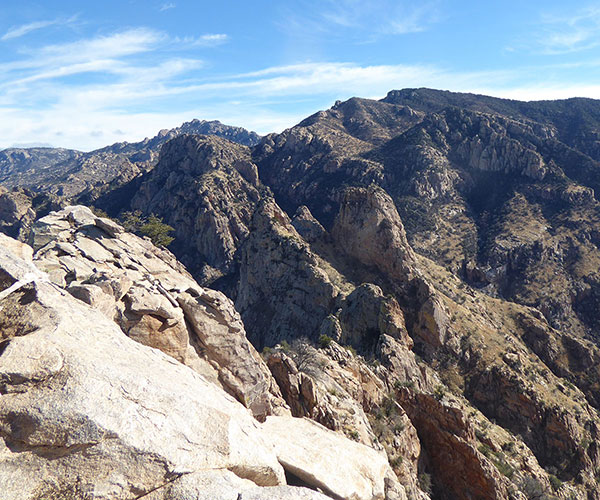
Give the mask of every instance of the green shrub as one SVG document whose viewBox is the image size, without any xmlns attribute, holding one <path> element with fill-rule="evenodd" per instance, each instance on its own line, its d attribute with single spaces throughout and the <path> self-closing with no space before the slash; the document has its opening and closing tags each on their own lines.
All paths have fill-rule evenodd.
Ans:
<svg viewBox="0 0 600 500">
<path fill-rule="evenodd" d="M 349 437 L 354 440 L 357 441 L 361 440 L 360 439 L 360 436 L 357 430 L 350 430 L 348 433 Z"/>
<path fill-rule="evenodd" d="M 492 452 L 491 448 L 486 444 L 484 443 L 479 446 L 478 447 L 479 452 L 480 452 L 485 456 L 489 458 L 492 454 Z"/>
<path fill-rule="evenodd" d="M 424 473 L 422 473 L 418 475 L 418 484 L 420 489 L 424 492 L 430 495 L 432 494 L 432 479 L 430 474 Z"/>
<path fill-rule="evenodd" d="M 514 474 L 514 470 L 506 461 L 500 460 L 494 460 L 494 463 L 499 472 L 501 473 L 508 478 L 512 478 Z"/>
<path fill-rule="evenodd" d="M 515 443 L 511 441 L 502 444 L 502 449 L 506 452 L 511 454 L 515 452 Z"/>
<path fill-rule="evenodd" d="M 319 338 L 319 344 L 321 348 L 326 348 L 330 346 L 333 339 L 327 335 L 325 334 L 321 334 Z"/>
<path fill-rule="evenodd" d="M 103 210 L 99 208 L 93 206 L 89 206 L 90 210 L 92 211 L 95 216 L 105 218 L 110 218 L 108 214 Z"/>
<path fill-rule="evenodd" d="M 398 422 L 394 425 L 393 430 L 396 434 L 399 434 L 403 432 L 405 428 L 405 424 L 402 422 Z"/>
<path fill-rule="evenodd" d="M 121 216 L 120 220 L 125 230 L 141 236 L 145 236 L 149 237 L 154 245 L 167 247 L 175 239 L 169 235 L 175 229 L 167 224 L 163 223 L 162 219 L 152 214 L 147 217 L 143 216 L 141 211 L 137 210 L 133 212 L 124 212 Z"/>
<path fill-rule="evenodd" d="M 402 389 L 403 388 L 414 389 L 415 386 L 414 381 L 408 381 L 410 380 L 404 381 L 396 380 L 394 383 L 394 388 L 398 390 Z"/>
<path fill-rule="evenodd" d="M 549 481 L 551 486 L 554 491 L 558 491 L 562 486 L 562 481 L 554 475 L 550 474 L 549 477 Z"/>
</svg>

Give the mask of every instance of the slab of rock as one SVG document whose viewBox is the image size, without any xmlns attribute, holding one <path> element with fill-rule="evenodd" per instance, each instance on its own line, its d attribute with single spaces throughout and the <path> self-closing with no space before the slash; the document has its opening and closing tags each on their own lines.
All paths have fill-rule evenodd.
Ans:
<svg viewBox="0 0 600 500">
<path fill-rule="evenodd" d="M 397 301 L 391 296 L 385 296 L 379 286 L 365 283 L 358 287 L 350 294 L 345 299 L 340 316 L 340 323 L 342 328 L 341 343 L 349 343 L 357 347 L 374 347 L 380 335 L 389 335 L 408 347 L 412 348 L 413 342 L 406 329 L 403 313 Z"/>
<path fill-rule="evenodd" d="M 0 354 L 0 490 L 4 500 L 19 500 L 44 498 L 85 497 L 108 499 L 131 499 L 140 497 L 184 474 L 210 469 L 225 469 L 260 486 L 285 485 L 284 475 L 271 445 L 265 439 L 259 425 L 242 405 L 198 374 L 159 351 L 132 341 L 109 319 L 44 279 L 41 274 L 32 277 L 27 263 L 20 261 L 4 249 L 0 249 L 0 271 L 4 277 L 0 299 L 0 319 L 4 340 Z M 21 322 L 32 319 L 18 329 L 10 329 L 20 317 Z"/>
<path fill-rule="evenodd" d="M 23 260 L 32 261 L 33 257 L 33 249 L 28 245 L 5 235 L 2 233 L 0 233 L 0 246 L 10 251 L 18 257 Z"/>
<path fill-rule="evenodd" d="M 126 232 L 113 221 L 96 217 L 87 207 L 75 206 L 48 215 L 34 224 L 34 234 L 42 234 L 44 246 L 35 253 L 35 264 L 49 274 L 51 280 L 58 285 L 63 286 L 75 297 L 104 313 L 106 317 L 116 322 L 124 333 L 138 342 L 158 349 L 193 369 L 232 395 L 250 409 L 257 418 L 262 419 L 271 414 L 289 414 L 278 387 L 261 357 L 247 339 L 243 324 L 231 301 L 221 293 L 200 287 L 169 251 L 157 248 L 148 241 Z"/>
<path fill-rule="evenodd" d="M 261 420 L 272 414 L 289 414 L 277 385 L 264 361 L 246 337 L 243 323 L 232 302 L 221 293 L 213 290 L 203 288 L 198 291 L 191 290 L 178 295 L 177 300 L 185 315 L 186 319 L 202 348 L 202 357 L 219 367 L 218 376 L 220 382 L 227 391 L 252 410 L 253 414 Z"/>
<path fill-rule="evenodd" d="M 391 471 L 386 456 L 368 447 L 350 440 L 310 420 L 290 417 L 280 417 L 270 416 L 262 425 L 265 434 L 272 442 L 280 462 L 288 473 L 292 474 L 311 487 L 318 488 L 333 498 L 351 500 L 367 500 L 384 499 L 386 494 L 385 479 Z"/>
<path fill-rule="evenodd" d="M 180 478 L 154 491 L 144 498 L 148 500 L 275 500 L 327 500 L 328 497 L 310 489 L 290 486 L 258 487 L 250 481 L 242 479 L 227 470 L 207 470 L 181 476 Z"/>
<path fill-rule="evenodd" d="M 415 263 L 415 255 L 408 242 L 405 230 L 392 199 L 383 189 L 372 186 L 368 188 L 351 188 L 347 189 L 341 204 L 339 213 L 336 218 L 332 232 L 335 241 L 344 252 L 366 265 L 375 267 L 391 279 L 400 283 L 405 282 L 412 277 Z"/>
</svg>

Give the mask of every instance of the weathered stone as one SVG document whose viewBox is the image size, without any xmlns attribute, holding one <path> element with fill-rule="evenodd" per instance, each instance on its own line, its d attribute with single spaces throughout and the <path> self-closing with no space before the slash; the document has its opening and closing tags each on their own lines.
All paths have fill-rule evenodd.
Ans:
<svg viewBox="0 0 600 500">
<path fill-rule="evenodd" d="M 148 214 L 153 213 L 163 218 L 164 222 L 175 228 L 175 240 L 171 246 L 177 251 L 180 259 L 201 278 L 201 284 L 207 284 L 217 276 L 207 270 L 200 276 L 204 264 L 225 274 L 230 273 L 235 251 L 248 234 L 248 226 L 259 197 L 257 189 L 258 177 L 255 166 L 251 162 L 249 148 L 217 137 L 187 135 L 173 139 L 162 149 L 158 164 L 142 185 L 132 201 L 132 206 Z M 185 208 L 177 200 L 187 200 Z"/>
<path fill-rule="evenodd" d="M 2 233 L 0 233 L 0 245 L 15 255 L 19 258 L 31 262 L 33 258 L 33 249 L 28 245 L 5 235 Z"/>
<path fill-rule="evenodd" d="M 227 470 L 207 470 L 184 475 L 179 478 L 152 492 L 144 498 L 148 500 L 275 500 L 325 500 L 329 498 L 315 491 L 304 488 L 286 486 L 264 487 L 258 487 L 250 481 L 242 479 Z"/>
<path fill-rule="evenodd" d="M 293 474 L 307 484 L 322 490 L 335 498 L 342 498 L 350 500 L 385 499 L 385 487 L 384 480 L 389 470 L 389 465 L 385 456 L 368 447 L 351 441 L 309 420 L 289 417 L 275 417 L 271 416 L 262 424 L 264 431 L 273 444 L 279 461 L 287 472 Z"/>
<path fill-rule="evenodd" d="M 202 357 L 219 367 L 219 379 L 227 391 L 250 408 L 255 416 L 262 419 L 273 413 L 287 413 L 280 392 L 263 360 L 246 338 L 243 324 L 232 303 L 222 293 L 206 289 L 200 289 L 199 293 L 191 290 L 187 293 L 179 294 L 177 300 L 184 312 L 185 316 L 202 348 Z"/>
<path fill-rule="evenodd" d="M 346 192 L 332 231 L 333 236 L 339 248 L 365 265 L 375 267 L 399 284 L 405 283 L 413 277 L 415 262 L 415 256 L 407 240 L 405 230 L 391 198 L 382 189 L 374 187 L 367 188 L 350 188 Z"/>
<path fill-rule="evenodd" d="M 0 367 L 0 428 L 2 438 L 0 448 L 0 485 L 5 499 L 28 499 L 56 495 L 76 486 L 82 493 L 108 499 L 132 499 L 149 492 L 181 474 L 207 469 L 224 468 L 259 485 L 284 484 L 283 473 L 269 445 L 265 443 L 257 423 L 236 401 L 192 371 L 156 350 L 150 349 L 128 339 L 112 321 L 37 276 L 29 285 L 0 298 L 0 321 L 10 325 L 13 317 L 25 317 L 35 309 L 38 315 L 34 330 L 10 338 L 3 345 Z M 0 260 L 3 271 L 14 278 L 25 280 L 27 267 L 5 252 Z M 10 310 L 3 308 L 14 297 Z"/>
<path fill-rule="evenodd" d="M 101 311 L 110 319 L 115 321 L 129 337 L 145 345 L 159 349 L 193 369 L 227 391 L 252 410 L 255 416 L 262 419 L 273 413 L 287 413 L 284 401 L 268 369 L 252 345 L 246 340 L 244 327 L 230 300 L 221 293 L 201 288 L 168 251 L 159 249 L 143 239 L 122 231 L 112 231 L 113 235 L 88 224 L 89 220 L 98 221 L 86 207 L 71 207 L 45 218 L 44 226 L 55 238 L 48 240 L 46 246 L 36 254 L 36 265 L 49 273 L 51 279 L 63 287 L 69 279 L 68 291 L 74 296 Z M 63 221 L 68 220 L 74 212 L 78 214 L 69 230 L 62 231 Z"/>
<path fill-rule="evenodd" d="M 288 217 L 273 200 L 262 200 L 252 220 L 251 233 L 243 245 L 239 287 L 236 305 L 248 329 L 249 338 L 257 347 L 272 346 L 283 340 L 289 341 L 304 336 L 314 339 L 318 336 L 321 322 L 334 308 L 341 291 L 337 283 L 342 284 L 343 278 L 321 260 L 295 230 Z"/>
<path fill-rule="evenodd" d="M 305 206 L 300 206 L 292 219 L 292 224 L 296 230 L 306 242 L 311 243 L 327 237 L 327 233 L 323 226 L 312 215 L 309 209 Z"/>
<path fill-rule="evenodd" d="M 345 298 L 340 315 L 340 321 L 342 332 L 340 343 L 349 344 L 372 351 L 381 335 L 387 335 L 398 340 L 410 349 L 413 343 L 406 330 L 403 313 L 395 299 L 390 296 L 386 297 L 378 286 L 371 284 L 362 284 Z"/>
<path fill-rule="evenodd" d="M 13 238 L 23 241 L 27 241 L 31 225 L 35 218 L 35 213 L 32 207 L 32 202 L 30 197 L 23 190 L 17 189 L 9 191 L 0 185 L 0 231 Z"/>
</svg>

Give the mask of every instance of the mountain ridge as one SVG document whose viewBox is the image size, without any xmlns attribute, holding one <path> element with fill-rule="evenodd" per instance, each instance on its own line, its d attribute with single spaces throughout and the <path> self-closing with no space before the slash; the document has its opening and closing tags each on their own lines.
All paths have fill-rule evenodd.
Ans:
<svg viewBox="0 0 600 500">
<path fill-rule="evenodd" d="M 356 440 L 387 457 L 373 477 L 368 500 L 556 499 L 599 500 L 600 436 L 600 205 L 598 197 L 600 163 L 595 159 L 600 102 L 569 101 L 524 103 L 424 89 L 393 90 L 381 101 L 353 98 L 312 115 L 279 134 L 269 134 L 251 147 L 212 135 L 179 134 L 167 140 L 151 162 L 142 168 L 123 156 L 113 165 L 113 151 L 103 151 L 108 168 L 126 172 L 114 182 L 95 187 L 93 164 L 88 171 L 92 184 L 73 173 L 74 196 L 60 183 L 46 185 L 57 206 L 84 201 L 117 216 L 120 211 L 136 210 L 157 216 L 175 229 L 174 256 L 126 233 L 116 223 L 76 206 L 44 215 L 22 190 L 0 192 L 0 213 L 7 232 L 33 245 L 33 261 L 58 288 L 102 312 L 129 338 L 161 350 L 174 360 L 207 377 L 275 430 L 279 412 L 317 422 L 345 440 Z M 291 419 L 289 431 L 280 433 L 278 458 L 292 482 L 321 489 L 333 499 L 347 496 L 332 469 L 321 475 L 298 457 L 312 454 L 310 444 L 299 453 L 288 452 L 302 425 Z M 12 325 L 14 319 L 0 310 L 0 320 Z M 569 124 L 579 116 L 582 120 L 572 131 Z M 92 188 L 77 191 L 78 181 Z"/>
</svg>

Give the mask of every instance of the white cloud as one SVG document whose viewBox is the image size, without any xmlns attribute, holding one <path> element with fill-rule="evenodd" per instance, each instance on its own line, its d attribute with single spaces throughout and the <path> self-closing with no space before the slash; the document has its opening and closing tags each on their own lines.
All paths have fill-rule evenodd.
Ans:
<svg viewBox="0 0 600 500">
<path fill-rule="evenodd" d="M 56 24 L 56 21 L 51 20 L 49 21 L 42 21 L 34 22 L 27 24 L 10 28 L 0 39 L 3 41 L 15 38 L 18 38 L 27 34 L 28 33 Z"/>
<path fill-rule="evenodd" d="M 600 97 L 600 87 L 570 87 L 542 80 L 545 72 L 535 68 L 522 68 L 509 71 L 477 72 L 452 72 L 440 67 L 423 65 L 365 65 L 337 62 L 315 62 L 269 67 L 256 71 L 209 79 L 203 72 L 204 62 L 193 57 L 194 45 L 222 43 L 228 39 L 225 34 L 206 34 L 196 38 L 178 39 L 153 30 L 138 28 L 63 44 L 56 44 L 20 53 L 21 58 L 4 64 L 0 77 L 0 147 L 33 142 L 89 150 L 122 140 L 134 141 L 155 135 L 158 130 L 175 126 L 193 118 L 214 119 L 266 133 L 289 127 L 315 111 L 328 107 L 336 100 L 354 96 L 381 98 L 391 89 L 426 86 L 524 99 L 535 99 L 581 95 Z M 540 75 L 539 81 L 524 85 L 520 77 L 523 73 Z"/>
<path fill-rule="evenodd" d="M 22 51 L 23 58 L 2 64 L 3 71 L 0 75 L 0 103 L 2 99 L 2 91 L 9 92 L 16 92 L 25 84 L 45 80 L 50 80 L 72 75 L 91 73 L 111 75 L 126 74 L 131 63 L 124 61 L 129 56 L 137 55 L 149 52 L 157 48 L 159 43 L 165 41 L 166 36 L 156 31 L 145 29 L 132 29 L 121 32 L 68 43 L 49 45 L 33 50 Z M 35 96 L 35 89 L 22 89 L 29 90 Z"/>
<path fill-rule="evenodd" d="M 354 38 L 366 39 L 388 35 L 401 35 L 425 31 L 441 19 L 441 11 L 438 0 L 428 0 L 417 4 L 413 2 L 394 0 L 375 0 L 368 2 L 356 0 L 324 0 L 316 9 L 313 3 L 309 6 L 303 3 L 295 10 L 285 9 L 284 15 L 285 19 L 281 27 L 287 31 L 291 27 L 293 32 L 311 37 L 322 33 L 335 34 L 340 28 L 354 33 Z"/>
<path fill-rule="evenodd" d="M 229 36 L 226 34 L 212 34 L 204 34 L 197 37 L 190 36 L 184 37 L 176 37 L 172 39 L 172 42 L 180 46 L 180 48 L 189 47 L 212 47 L 220 45 L 227 42 L 229 40 Z"/>
<path fill-rule="evenodd" d="M 172 9 L 173 9 L 177 6 L 176 5 L 175 3 L 165 3 L 160 6 L 159 11 L 162 12 Z"/>
<path fill-rule="evenodd" d="M 66 19 L 61 18 L 50 20 L 37 21 L 9 28 L 5 34 L 0 39 L 2 41 L 10 40 L 21 37 L 31 32 L 55 25 L 67 25 L 73 23 L 77 18 L 77 16 L 73 16 Z"/>
<path fill-rule="evenodd" d="M 195 44 L 198 45 L 206 45 L 210 46 L 225 43 L 229 39 L 228 35 L 224 34 L 206 34 L 197 38 Z"/>
<path fill-rule="evenodd" d="M 208 83 L 189 77 L 185 79 L 181 76 L 202 67 L 200 61 L 174 58 L 154 66 L 133 66 L 121 60 L 114 66 L 101 59 L 87 63 L 95 70 L 109 72 L 118 77 L 113 83 L 69 85 L 55 79 L 61 71 L 56 69 L 29 80 L 5 93 L 0 101 L 0 148 L 16 143 L 35 141 L 88 150 L 121 140 L 135 141 L 153 135 L 162 128 L 177 126 L 183 121 L 195 118 L 216 119 L 265 133 L 282 130 L 321 108 L 330 106 L 334 100 L 356 96 L 379 98 L 392 88 L 427 85 L 441 87 L 451 80 L 455 86 L 467 87 L 481 81 L 501 81 L 501 74 L 452 75 L 434 67 L 414 66 L 363 66 L 346 63 L 311 63 L 267 68 L 257 72 L 241 74 Z M 17 106 L 23 97 L 42 92 L 51 102 L 27 109 Z M 139 112 L 140 109 L 155 109 L 155 112 Z M 231 102 L 231 95 L 235 95 L 236 105 Z M 68 69 L 73 72 L 77 67 L 73 65 Z M 289 104 L 294 104 L 293 111 L 289 111 Z"/>
<path fill-rule="evenodd" d="M 534 38 L 538 50 L 547 55 L 555 55 L 583 51 L 600 45 L 600 7 L 588 7 L 583 9 L 560 16 L 547 14 L 542 17 L 541 22 L 542 28 Z"/>
<path fill-rule="evenodd" d="M 109 35 L 86 39 L 70 43 L 50 45 L 36 51 L 36 60 L 44 62 L 44 65 L 54 64 L 61 62 L 84 62 L 94 59 L 120 57 L 149 51 L 156 47 L 158 43 L 166 39 L 166 35 L 151 29 L 143 28 L 131 29 Z"/>
</svg>

